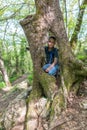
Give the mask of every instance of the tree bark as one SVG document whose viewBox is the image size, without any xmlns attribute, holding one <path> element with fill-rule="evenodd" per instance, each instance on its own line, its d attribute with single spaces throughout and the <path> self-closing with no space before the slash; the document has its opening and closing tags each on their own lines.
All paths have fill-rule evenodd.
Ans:
<svg viewBox="0 0 87 130">
<path fill-rule="evenodd" d="M 34 76 L 33 87 L 31 94 L 28 101 L 28 110 L 26 116 L 26 123 L 29 119 L 30 107 L 30 103 L 35 100 L 38 100 L 38 98 L 45 96 L 46 98 L 50 100 L 51 104 L 50 108 L 50 112 L 49 117 L 51 123 L 61 112 L 67 105 L 67 99 L 69 95 L 69 93 L 74 87 L 75 85 L 75 90 L 79 86 L 79 82 L 78 82 L 80 77 L 76 75 L 76 73 L 73 69 L 75 65 L 71 63 L 75 61 L 74 58 L 74 56 L 71 50 L 70 46 L 66 32 L 64 25 L 63 17 L 61 12 L 59 4 L 59 0 L 44 0 L 38 1 L 40 0 L 35 0 L 36 8 L 36 13 L 35 15 L 26 17 L 23 21 L 20 22 L 23 28 L 28 41 L 30 47 L 30 51 L 33 63 Z M 50 76 L 42 71 L 42 69 L 41 64 L 44 53 L 44 51 L 43 47 L 47 41 L 48 38 L 47 35 L 50 32 L 56 37 L 57 41 L 57 45 L 59 48 L 59 54 L 60 70 L 60 74 L 61 80 L 60 87 L 58 90 L 58 86 L 55 84 L 56 80 L 54 77 Z M 27 122 L 26 124 L 26 130 L 28 129 L 28 123 Z"/>
<path fill-rule="evenodd" d="M 2 73 L 3 78 L 7 87 L 11 87 L 11 82 L 10 84 L 9 78 L 6 71 L 3 60 L 0 58 L 0 70 Z"/>
</svg>

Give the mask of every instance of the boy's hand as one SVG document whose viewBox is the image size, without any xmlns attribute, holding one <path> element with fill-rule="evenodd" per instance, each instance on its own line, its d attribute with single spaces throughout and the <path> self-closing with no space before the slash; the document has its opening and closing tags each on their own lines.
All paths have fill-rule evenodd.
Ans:
<svg viewBox="0 0 87 130">
<path fill-rule="evenodd" d="M 49 72 L 51 68 L 52 69 L 54 67 L 57 62 L 58 59 L 56 58 L 54 58 L 54 62 L 46 69 L 46 72 Z"/>
<path fill-rule="evenodd" d="M 52 69 L 54 67 L 57 62 L 57 58 L 54 58 L 54 62 L 44 71 L 49 72 L 51 68 Z"/>
<path fill-rule="evenodd" d="M 49 72 L 51 68 L 49 67 L 44 71 Z"/>
</svg>

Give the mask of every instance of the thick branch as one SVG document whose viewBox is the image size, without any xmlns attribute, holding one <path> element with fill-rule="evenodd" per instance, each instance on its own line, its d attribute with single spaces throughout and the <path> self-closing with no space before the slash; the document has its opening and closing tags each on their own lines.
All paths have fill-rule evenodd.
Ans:
<svg viewBox="0 0 87 130">
<path fill-rule="evenodd" d="M 77 70 L 75 71 L 77 75 L 85 77 L 87 77 L 87 67 L 83 67 L 82 70 Z"/>
<path fill-rule="evenodd" d="M 72 46 L 73 46 L 73 42 L 77 43 L 75 42 L 77 42 L 78 34 L 80 30 L 82 23 L 82 21 L 85 9 L 87 5 L 87 0 L 83 0 L 82 5 L 81 3 L 80 9 L 77 20 L 76 25 L 74 30 L 70 41 L 71 45 Z"/>
<path fill-rule="evenodd" d="M 87 76 L 87 65 L 85 65 L 82 61 L 75 58 L 74 58 L 70 60 L 70 64 L 72 67 L 74 71 L 75 69 L 75 74 L 78 75 L 83 76 Z"/>
</svg>

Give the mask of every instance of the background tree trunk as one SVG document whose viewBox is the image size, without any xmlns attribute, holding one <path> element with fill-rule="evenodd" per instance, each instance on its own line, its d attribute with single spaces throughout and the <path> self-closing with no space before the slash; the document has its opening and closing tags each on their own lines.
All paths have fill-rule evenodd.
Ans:
<svg viewBox="0 0 87 130">
<path fill-rule="evenodd" d="M 0 58 L 0 70 L 2 73 L 3 78 L 7 87 L 11 87 L 11 82 L 10 84 L 9 78 L 6 71 L 3 60 Z"/>
<path fill-rule="evenodd" d="M 85 9 L 87 5 L 87 0 L 83 0 L 81 6 L 79 7 L 79 11 L 77 19 L 76 26 L 75 27 L 70 41 L 72 48 L 76 46 L 76 43 L 78 39 L 78 34 L 79 34 L 82 23 L 83 18 Z"/>
<path fill-rule="evenodd" d="M 28 123 L 30 115 L 30 104 L 39 98 L 44 96 L 48 99 L 50 100 L 50 114 L 49 112 L 50 126 L 52 122 L 65 107 L 66 109 L 67 103 L 67 99 L 69 95 L 69 92 L 75 87 L 76 91 L 79 84 L 79 76 L 76 76 L 75 70 L 74 72 L 73 70 L 74 64 L 72 64 L 73 59 L 74 59 L 67 36 L 64 25 L 63 17 L 61 12 L 59 4 L 59 0 L 52 0 L 54 1 L 48 0 L 49 1 L 45 0 L 39 1 L 40 0 L 35 0 L 36 6 L 36 14 L 32 16 L 29 16 L 22 21 L 20 22 L 24 30 L 26 37 L 27 37 L 30 48 L 31 58 L 32 56 L 34 74 L 33 89 L 29 98 L 28 103 L 28 110 L 26 116 L 26 129 L 29 129 L 29 123 Z M 55 84 L 56 80 L 54 77 L 50 76 L 42 71 L 41 64 L 44 53 L 44 49 L 43 47 L 47 41 L 48 38 L 47 35 L 50 32 L 56 37 L 57 41 L 57 45 L 59 48 L 59 54 L 60 70 L 60 74 L 61 80 L 60 87 L 58 90 L 58 86 Z"/>
</svg>

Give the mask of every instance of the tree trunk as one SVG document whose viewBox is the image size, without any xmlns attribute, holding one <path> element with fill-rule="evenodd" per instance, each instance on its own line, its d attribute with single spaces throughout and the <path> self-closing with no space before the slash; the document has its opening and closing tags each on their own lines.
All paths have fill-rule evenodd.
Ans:
<svg viewBox="0 0 87 130">
<path fill-rule="evenodd" d="M 3 60 L 0 58 L 0 70 L 2 73 L 3 78 L 7 87 L 11 87 L 11 82 L 10 84 L 9 78 L 6 71 Z"/>
<path fill-rule="evenodd" d="M 36 8 L 36 13 L 35 15 L 26 17 L 23 21 L 20 22 L 24 30 L 26 37 L 27 37 L 30 48 L 31 58 L 32 56 L 34 75 L 33 88 L 30 96 L 28 102 L 28 110 L 26 116 L 26 124 L 25 126 L 26 130 L 27 130 L 31 127 L 29 127 L 29 122 L 31 115 L 30 113 L 32 113 L 31 110 L 30 104 L 34 103 L 39 99 L 44 96 L 50 101 L 50 105 L 49 120 L 50 120 L 49 125 L 50 126 L 55 119 L 67 105 L 67 99 L 69 95 L 69 92 L 74 88 L 76 91 L 79 83 L 79 76 L 76 75 L 75 71 L 73 71 L 73 67 L 76 65 L 71 63 L 74 62 L 74 57 L 71 51 L 71 50 L 67 36 L 64 25 L 63 17 L 61 12 L 59 4 L 59 0 L 44 0 L 38 1 L 40 0 L 35 0 Z M 52 76 L 50 76 L 42 71 L 42 69 L 41 64 L 44 53 L 44 51 L 43 47 L 47 41 L 48 38 L 47 35 L 50 32 L 55 36 L 57 40 L 57 44 L 59 48 L 59 54 L 60 70 L 60 74 L 61 82 L 58 90 L 58 86 L 56 84 L 56 79 Z M 40 129 L 38 128 L 37 128 L 38 130 Z"/>
<path fill-rule="evenodd" d="M 70 41 L 72 48 L 75 48 L 76 47 L 76 43 L 78 39 L 78 34 L 79 34 L 82 23 L 83 18 L 85 9 L 87 5 L 87 0 L 83 0 L 81 5 L 79 11 L 77 19 L 76 26 L 75 27 Z"/>
</svg>

